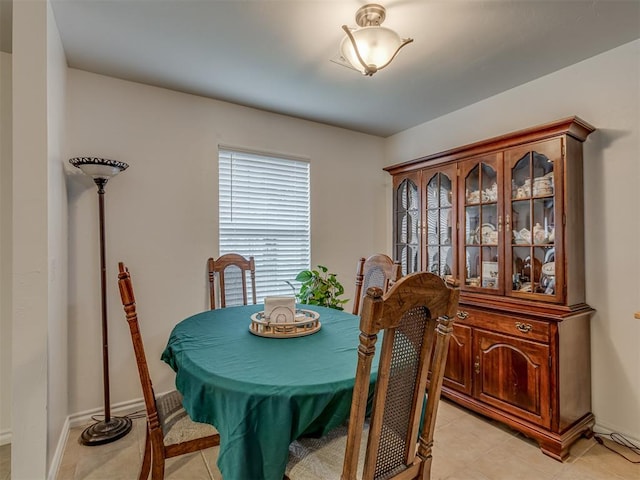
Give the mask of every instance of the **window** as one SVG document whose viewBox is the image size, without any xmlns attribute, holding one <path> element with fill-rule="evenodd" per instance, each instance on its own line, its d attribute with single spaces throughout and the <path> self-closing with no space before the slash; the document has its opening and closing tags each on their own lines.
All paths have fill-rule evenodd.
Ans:
<svg viewBox="0 0 640 480">
<path fill-rule="evenodd" d="M 310 267 L 310 197 L 309 162 L 220 148 L 219 153 L 219 243 L 220 253 L 238 253 L 246 257 L 254 256 L 256 267 L 256 293 L 259 303 L 266 295 L 292 295 L 291 287 L 285 282 L 294 280 L 299 271 Z"/>
</svg>

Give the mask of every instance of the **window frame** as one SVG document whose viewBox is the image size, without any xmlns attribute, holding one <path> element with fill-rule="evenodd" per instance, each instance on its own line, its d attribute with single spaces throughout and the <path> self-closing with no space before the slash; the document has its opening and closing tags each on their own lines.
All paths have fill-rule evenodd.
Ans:
<svg viewBox="0 0 640 480">
<path fill-rule="evenodd" d="M 311 171 L 309 159 L 269 152 L 255 151 L 224 145 L 218 145 L 218 236 L 219 254 L 237 253 L 246 257 L 254 256 L 256 268 L 256 295 L 259 303 L 266 295 L 290 295 L 295 293 L 287 282 L 293 282 L 298 272 L 310 268 L 311 252 Z M 248 191 L 266 191 L 266 202 L 257 201 L 256 195 L 248 195 Z M 292 203 L 298 207 L 288 208 Z"/>
</svg>

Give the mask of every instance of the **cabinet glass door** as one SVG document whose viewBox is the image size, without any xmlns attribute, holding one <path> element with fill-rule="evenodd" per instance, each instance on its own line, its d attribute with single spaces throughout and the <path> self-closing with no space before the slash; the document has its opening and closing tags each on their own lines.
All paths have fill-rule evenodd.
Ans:
<svg viewBox="0 0 640 480">
<path fill-rule="evenodd" d="M 506 227 L 510 245 L 507 257 L 511 277 L 510 288 L 511 295 L 520 296 L 534 296 L 539 299 L 558 300 L 560 296 L 561 284 L 556 273 L 556 263 L 558 252 L 556 248 L 561 231 L 557 226 L 557 221 L 563 222 L 557 211 L 557 191 L 558 173 L 561 156 L 560 141 L 538 143 L 530 149 L 516 149 L 507 153 L 508 176 L 507 180 L 508 200 L 506 214 Z"/>
<path fill-rule="evenodd" d="M 426 239 L 425 270 L 440 276 L 446 280 L 453 280 L 455 273 L 455 251 L 453 247 L 455 230 L 455 212 L 453 203 L 455 170 L 450 168 L 451 173 L 443 171 L 433 172 L 425 171 L 422 176 L 426 180 L 425 203 L 425 215 L 424 220 Z"/>
<path fill-rule="evenodd" d="M 396 218 L 394 246 L 395 250 L 395 260 L 400 262 L 402 266 L 402 275 L 415 272 L 419 270 L 420 261 L 419 257 L 420 241 L 419 237 L 420 225 L 419 192 L 417 183 L 409 178 L 405 178 L 399 184 L 396 189 L 395 198 L 395 220 Z"/>
<path fill-rule="evenodd" d="M 465 287 L 484 289 L 497 292 L 501 289 L 499 255 L 501 232 L 501 215 L 499 205 L 499 187 L 500 183 L 498 164 L 494 161 L 479 161 L 475 163 L 467 163 L 467 167 L 463 169 L 464 203 L 463 219 L 464 263 L 462 268 Z"/>
</svg>

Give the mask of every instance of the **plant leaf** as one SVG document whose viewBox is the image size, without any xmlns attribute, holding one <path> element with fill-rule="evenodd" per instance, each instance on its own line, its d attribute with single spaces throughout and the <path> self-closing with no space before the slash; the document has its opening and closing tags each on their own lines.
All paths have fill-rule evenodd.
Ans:
<svg viewBox="0 0 640 480">
<path fill-rule="evenodd" d="M 313 273 L 308 270 L 304 270 L 300 272 L 299 272 L 295 279 L 296 281 L 301 282 L 306 282 L 312 279 L 313 277 Z"/>
</svg>

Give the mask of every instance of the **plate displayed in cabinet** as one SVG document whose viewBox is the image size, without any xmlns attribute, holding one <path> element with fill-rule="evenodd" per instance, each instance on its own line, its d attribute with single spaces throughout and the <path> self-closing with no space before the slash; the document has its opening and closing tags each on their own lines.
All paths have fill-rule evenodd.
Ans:
<svg viewBox="0 0 640 480">
<path fill-rule="evenodd" d="M 544 263 L 541 268 L 542 274 L 549 276 L 555 276 L 555 261 L 550 261 L 552 262 Z"/>
<path fill-rule="evenodd" d="M 476 230 L 475 237 L 475 243 L 488 244 L 498 244 L 498 233 L 495 226 L 489 223 L 485 223 Z"/>
</svg>

